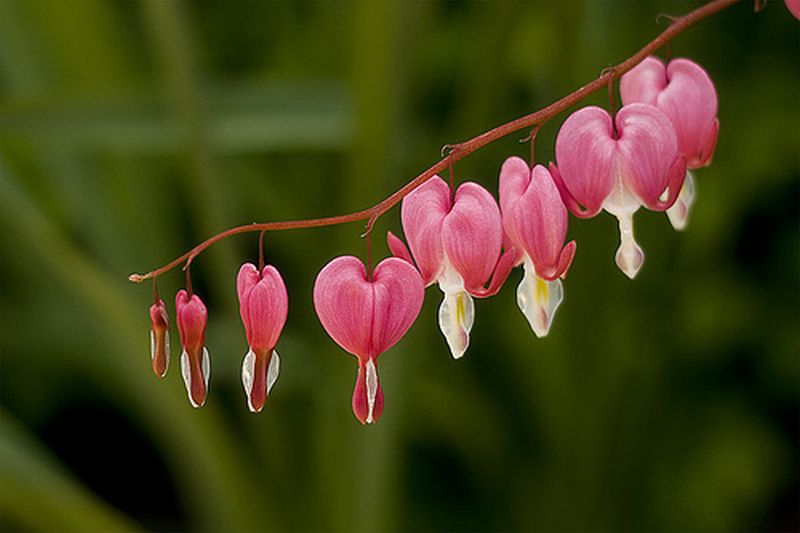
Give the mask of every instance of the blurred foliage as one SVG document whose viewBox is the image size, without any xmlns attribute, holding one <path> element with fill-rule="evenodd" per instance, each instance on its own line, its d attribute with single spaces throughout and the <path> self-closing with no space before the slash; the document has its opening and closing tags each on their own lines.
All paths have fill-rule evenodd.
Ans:
<svg viewBox="0 0 800 533">
<path fill-rule="evenodd" d="M 438 157 L 439 148 L 546 105 L 628 56 L 665 27 L 658 13 L 682 14 L 699 4 L 685 1 L 489 2 L 203 2 L 79 0 L 0 0 L 0 191 L 1 208 L 0 526 L 5 531 L 220 530 L 798 530 L 799 248 L 800 44 L 796 22 L 778 0 L 756 16 L 747 1 L 701 24 L 669 44 L 672 56 L 689 56 L 705 66 L 718 86 L 722 131 L 713 167 L 698 172 L 699 199 L 687 232 L 674 233 L 662 213 L 640 212 L 636 228 L 648 260 L 634 283 L 615 269 L 616 225 L 609 215 L 571 223 L 570 234 L 580 245 L 551 336 L 537 341 L 514 304 L 515 272 L 500 295 L 478 303 L 472 346 L 464 360 L 452 362 L 434 321 L 440 295 L 431 287 L 422 314 L 405 339 L 381 359 L 386 410 L 378 426 L 361 428 L 349 410 L 356 363 L 327 338 L 313 312 L 310 292 L 316 271 L 334 255 L 364 252 L 360 225 L 269 235 L 266 253 L 287 280 L 291 301 L 289 321 L 279 344 L 284 371 L 262 415 L 248 414 L 238 377 L 245 341 L 237 313 L 234 279 L 239 262 L 256 258 L 256 235 L 238 237 L 215 247 L 196 260 L 192 279 L 211 310 L 208 337 L 213 373 L 208 405 L 195 411 L 185 398 L 173 342 L 173 366 L 163 382 L 152 375 L 147 354 L 149 287 L 128 284 L 126 274 L 157 267 L 217 231 L 246 222 L 323 216 L 364 208 L 394 191 Z M 457 178 L 478 180 L 493 191 L 503 158 L 528 150 L 512 136 L 457 164 Z M 562 116 L 541 130 L 536 155 L 548 160 Z M 177 271 L 159 280 L 167 304 L 184 281 Z M 379 220 L 375 235 L 399 230 L 398 209 Z"/>
</svg>

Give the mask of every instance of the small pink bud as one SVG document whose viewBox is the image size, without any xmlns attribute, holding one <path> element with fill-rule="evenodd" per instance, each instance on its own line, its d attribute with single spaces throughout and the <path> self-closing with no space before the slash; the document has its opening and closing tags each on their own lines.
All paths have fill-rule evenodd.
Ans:
<svg viewBox="0 0 800 533">
<path fill-rule="evenodd" d="M 500 202 L 504 228 L 508 239 L 516 249 L 521 251 L 520 257 L 524 263 L 525 275 L 517 291 L 518 305 L 538 337 L 547 335 L 556 311 L 563 298 L 563 290 L 560 278 L 564 277 L 574 257 L 576 245 L 575 240 L 564 246 L 568 221 L 568 214 L 549 171 L 539 164 L 531 170 L 523 160 L 517 157 L 510 157 L 504 163 L 501 169 L 499 181 Z"/>
<path fill-rule="evenodd" d="M 378 264 L 369 280 L 362 262 L 357 257 L 343 256 L 331 261 L 321 270 L 316 279 L 314 289 L 314 303 L 317 314 L 325 330 L 343 349 L 357 357 L 359 362 L 358 376 L 352 399 L 353 412 L 362 424 L 376 423 L 383 410 L 383 396 L 377 372 L 377 360 L 380 355 L 397 343 L 408 330 L 418 315 L 421 308 L 424 294 L 424 284 L 417 270 L 406 261 L 396 258 L 386 258 Z"/>
<path fill-rule="evenodd" d="M 280 359 L 275 347 L 286 321 L 288 310 L 288 297 L 285 285 L 277 269 L 270 265 L 265 266 L 261 272 L 251 263 L 244 263 L 240 269 L 237 279 L 237 289 L 240 305 L 240 311 L 250 349 L 245 355 L 242 367 L 242 382 L 247 397 L 249 409 L 253 412 L 259 412 L 265 404 L 267 397 L 279 374 Z"/>
<path fill-rule="evenodd" d="M 204 338 L 207 319 L 207 311 L 206 307 L 197 295 L 189 296 L 185 290 L 180 290 L 176 296 L 176 307 L 177 323 L 182 345 L 181 364 L 181 372 L 190 402 L 194 408 L 200 407 L 205 403 L 210 373 L 210 364 L 208 351 L 205 347 Z"/>
<path fill-rule="evenodd" d="M 150 308 L 149 312 L 152 325 L 150 335 L 150 343 L 152 368 L 157 377 L 164 377 L 168 368 L 170 352 L 169 331 L 168 332 L 169 322 L 167 311 L 163 300 L 159 299 L 158 302 L 153 304 Z"/>
<path fill-rule="evenodd" d="M 618 266 L 629 278 L 634 278 L 642 264 L 644 256 L 633 236 L 632 216 L 642 204 L 652 210 L 664 211 L 674 203 L 682 186 L 686 170 L 683 158 L 679 156 L 676 133 L 669 118 L 657 108 L 649 104 L 635 103 L 624 106 L 617 115 L 614 124 L 606 111 L 598 107 L 585 107 L 570 115 L 559 131 L 556 143 L 556 155 L 558 166 L 551 165 L 551 173 L 568 208 L 577 216 L 585 218 L 595 216 L 602 208 L 619 218 L 621 243 L 616 256 Z"/>
</svg>

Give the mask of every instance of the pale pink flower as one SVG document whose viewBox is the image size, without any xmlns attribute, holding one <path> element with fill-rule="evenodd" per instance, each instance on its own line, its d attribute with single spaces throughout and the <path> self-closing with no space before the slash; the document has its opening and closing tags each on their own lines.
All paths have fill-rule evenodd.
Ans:
<svg viewBox="0 0 800 533">
<path fill-rule="evenodd" d="M 259 412 L 263 407 L 268 395 L 278 376 L 280 368 L 280 359 L 275 347 L 286 321 L 288 310 L 288 297 L 286 288 L 280 273 L 271 265 L 265 266 L 260 273 L 253 263 L 244 263 L 237 276 L 237 291 L 240 304 L 240 314 L 245 328 L 249 349 L 243 360 L 241 378 L 250 411 Z"/>
<path fill-rule="evenodd" d="M 210 373 L 210 364 L 208 351 L 205 346 L 204 338 L 207 319 L 207 311 L 206 307 L 197 295 L 189 296 L 185 290 L 180 290 L 176 296 L 176 308 L 177 324 L 180 335 L 182 348 L 181 361 L 181 372 L 190 402 L 194 408 L 200 407 L 205 403 Z"/>
<path fill-rule="evenodd" d="M 500 212 L 496 202 L 489 192 L 475 182 L 465 182 L 458 188 L 452 200 L 450 186 L 438 176 L 434 176 L 405 197 L 402 204 L 402 226 L 410 248 L 410 252 L 399 238 L 389 232 L 387 240 L 393 254 L 410 262 L 414 259 L 426 286 L 437 282 L 445 296 L 438 313 L 439 325 L 454 358 L 460 358 L 468 348 L 470 331 L 474 321 L 474 303 L 472 297 L 487 297 L 497 292 L 513 266 L 516 251 L 509 250 L 501 256 L 503 234 Z M 491 286 L 484 287 L 491 277 Z"/>
<path fill-rule="evenodd" d="M 364 264 L 357 258 L 352 256 L 342 256 L 331 261 L 321 270 L 316 279 L 314 289 L 314 305 L 318 316 L 324 328 L 337 344 L 358 358 L 358 376 L 352 399 L 352 410 L 362 424 L 375 423 L 382 414 L 384 401 L 377 370 L 377 358 L 398 342 L 410 327 L 420 312 L 424 294 L 424 285 L 418 272 L 406 261 L 396 258 L 387 258 L 380 262 L 368 278 Z"/>
<path fill-rule="evenodd" d="M 151 320 L 150 343 L 150 347 L 152 368 L 157 377 L 165 377 L 168 368 L 170 352 L 169 331 L 168 332 L 169 322 L 167 311 L 163 300 L 159 299 L 157 303 L 155 303 L 150 307 L 149 312 Z"/>
<path fill-rule="evenodd" d="M 695 169 L 710 165 L 717 141 L 719 128 L 717 114 L 717 94 L 713 83 L 704 69 L 689 59 L 674 59 L 667 65 L 652 55 L 621 77 L 620 92 L 623 104 L 638 102 L 655 105 L 670 118 L 677 135 L 679 153 L 686 159 L 688 169 Z M 684 186 L 674 206 L 666 211 L 675 229 L 685 229 L 691 206 L 694 202 L 694 178 L 691 172 L 687 172 Z"/>
<path fill-rule="evenodd" d="M 517 157 L 510 157 L 502 165 L 499 180 L 499 194 L 503 225 L 508 240 L 519 252 L 518 262 L 524 262 L 524 277 L 517 290 L 517 303 L 537 336 L 542 337 L 547 335 L 556 311 L 563 298 L 563 288 L 560 278 L 564 277 L 574 257 L 576 246 L 575 240 L 564 245 L 568 221 L 568 213 L 549 171 L 543 165 L 537 165 L 531 170 L 526 162 Z"/>
<path fill-rule="evenodd" d="M 621 242 L 616 254 L 616 263 L 628 277 L 635 278 L 645 258 L 633 235 L 633 214 L 642 205 L 652 210 L 663 211 L 673 204 L 682 186 L 686 169 L 684 160 L 678 153 L 677 136 L 669 118 L 657 108 L 648 104 L 635 103 L 624 106 L 613 121 L 605 110 L 593 106 L 582 108 L 568 117 L 559 131 L 556 143 L 557 167 L 551 164 L 550 170 L 565 203 L 571 212 L 582 218 L 593 217 L 603 208 L 618 218 Z"/>
</svg>

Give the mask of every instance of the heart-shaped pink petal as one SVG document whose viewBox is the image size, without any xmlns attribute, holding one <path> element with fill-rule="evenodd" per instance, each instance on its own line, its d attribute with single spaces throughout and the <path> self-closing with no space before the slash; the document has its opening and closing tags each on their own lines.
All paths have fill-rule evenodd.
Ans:
<svg viewBox="0 0 800 533">
<path fill-rule="evenodd" d="M 314 289 L 314 303 L 317 314 L 325 330 L 343 349 L 360 358 L 375 358 L 393 346 L 408 330 L 419 313 L 423 302 L 424 288 L 420 274 L 406 261 L 393 257 L 382 260 L 375 268 L 371 280 L 367 279 L 366 270 L 360 259 L 352 256 L 342 256 L 331 261 L 318 274 Z"/>
</svg>

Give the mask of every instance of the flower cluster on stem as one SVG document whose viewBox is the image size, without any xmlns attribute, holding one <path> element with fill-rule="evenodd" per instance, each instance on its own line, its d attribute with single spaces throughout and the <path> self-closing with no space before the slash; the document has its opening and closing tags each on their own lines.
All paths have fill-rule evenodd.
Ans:
<svg viewBox="0 0 800 533">
<path fill-rule="evenodd" d="M 425 288 L 436 283 L 444 295 L 438 311 L 438 324 L 454 359 L 465 355 L 475 317 L 475 299 L 496 295 L 515 266 L 525 270 L 517 290 L 517 304 L 537 337 L 547 336 L 564 294 L 563 283 L 577 251 L 576 241 L 567 241 L 569 212 L 579 218 L 592 218 L 604 209 L 618 220 L 621 241 L 614 259 L 623 273 L 634 279 L 643 265 L 644 253 L 634 238 L 633 215 L 640 207 L 667 212 L 674 228 L 685 229 L 696 186 L 691 171 L 710 164 L 719 131 L 716 90 L 704 68 L 687 59 L 675 59 L 666 64 L 650 54 L 693 24 L 733 4 L 736 0 L 714 0 L 679 19 L 637 53 L 588 84 L 547 107 L 452 146 L 446 156 L 386 199 L 364 211 L 326 218 L 239 226 L 217 234 L 163 267 L 143 275 L 135 274 L 128 278 L 135 283 L 154 278 L 182 264 L 189 265 L 204 249 L 225 238 L 245 232 L 263 232 L 297 228 L 311 228 L 367 220 L 367 265 L 354 256 L 338 256 L 321 269 L 314 284 L 313 304 L 323 328 L 337 344 L 359 361 L 351 409 L 362 424 L 375 423 L 384 411 L 384 396 L 378 373 L 378 358 L 403 338 L 421 311 Z M 288 313 L 288 292 L 278 269 L 263 262 L 263 242 L 259 241 L 259 267 L 247 262 L 239 269 L 236 286 L 248 347 L 240 373 L 249 410 L 261 411 L 278 376 L 281 362 L 276 347 Z M 554 163 L 537 164 L 533 156 L 535 133 L 531 135 L 531 164 L 513 155 L 501 164 L 498 179 L 499 203 L 488 189 L 474 182 L 454 183 L 453 164 L 486 144 L 524 128 L 538 127 L 587 96 L 607 86 L 611 96 L 615 80 L 620 80 L 621 110 L 611 101 L 609 111 L 591 105 L 574 111 L 561 126 L 556 139 Z M 191 405 L 201 407 L 207 399 L 211 362 L 205 343 L 207 308 L 191 290 L 187 271 L 187 289 L 177 293 L 175 304 L 181 343 L 181 372 Z M 157 376 L 165 376 L 169 360 L 169 320 L 165 304 L 156 294 L 150 310 L 152 367 Z M 369 234 L 376 219 L 400 202 L 404 239 L 390 232 L 386 238 L 393 257 L 383 259 L 372 269 Z M 437 175 L 449 168 L 450 184 Z"/>
</svg>

